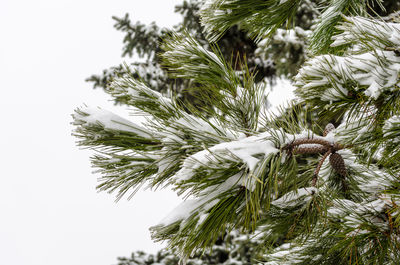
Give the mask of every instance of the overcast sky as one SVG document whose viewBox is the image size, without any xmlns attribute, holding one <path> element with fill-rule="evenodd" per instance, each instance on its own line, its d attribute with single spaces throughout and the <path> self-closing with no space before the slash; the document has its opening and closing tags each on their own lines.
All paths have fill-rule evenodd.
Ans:
<svg viewBox="0 0 400 265">
<path fill-rule="evenodd" d="M 122 16 L 128 11 L 134 20 L 145 22 L 157 21 L 159 25 L 170 26 L 179 22 L 180 16 L 172 12 L 178 0 L 117 0 L 113 1 L 97 0 L 38 0 L 32 1 L 0 0 L 0 75 L 1 79 L 0 132 L 0 264 L 9 265 L 106 265 L 115 264 L 118 256 L 128 256 L 132 251 L 141 249 L 153 253 L 161 246 L 151 242 L 148 228 L 162 219 L 179 202 L 174 193 L 166 191 L 141 192 L 130 201 L 123 200 L 115 204 L 113 195 L 96 192 L 97 176 L 92 173 L 89 160 L 90 152 L 76 147 L 75 140 L 71 135 L 71 114 L 75 108 L 85 103 L 92 106 L 100 106 L 121 114 L 100 90 L 92 90 L 90 84 L 83 82 L 86 77 L 121 62 L 122 35 L 113 28 L 112 15 Z"/>
</svg>

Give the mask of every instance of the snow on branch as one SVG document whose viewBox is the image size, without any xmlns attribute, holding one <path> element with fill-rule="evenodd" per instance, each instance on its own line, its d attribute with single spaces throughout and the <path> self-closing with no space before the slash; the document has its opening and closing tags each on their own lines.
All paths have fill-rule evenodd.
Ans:
<svg viewBox="0 0 400 265">
<path fill-rule="evenodd" d="M 382 129 L 383 133 L 384 143 L 380 154 L 383 160 L 387 162 L 392 163 L 400 159 L 400 115 L 394 115 L 385 121 L 384 125 Z"/>
<path fill-rule="evenodd" d="M 324 9 L 317 24 L 310 41 L 310 50 L 317 54 L 321 52 L 325 52 L 329 49 L 332 42 L 331 37 L 338 32 L 337 25 L 342 21 L 344 16 L 349 16 L 366 15 L 368 5 L 365 0 L 333 0 L 329 1 L 329 5 Z M 370 2 L 377 2 L 373 4 L 382 6 L 381 0 L 373 0 Z"/>
<path fill-rule="evenodd" d="M 132 122 L 125 119 L 109 111 L 99 108 L 83 107 L 76 110 L 76 113 L 73 115 L 74 119 L 73 125 L 80 125 L 84 127 L 89 127 L 98 125 L 102 126 L 106 130 L 111 130 L 129 132 L 136 135 L 140 137 L 146 138 L 154 136 L 147 130 L 137 125 Z"/>
<path fill-rule="evenodd" d="M 318 189 L 314 187 L 308 187 L 306 188 L 301 188 L 294 191 L 289 192 L 285 194 L 281 197 L 271 202 L 271 205 L 282 208 L 291 207 L 295 206 L 301 203 L 303 203 L 309 201 L 312 197 L 312 196 L 318 192 Z"/>
<path fill-rule="evenodd" d="M 394 49 L 400 49 L 400 25 L 397 23 L 388 23 L 374 19 L 359 17 L 346 17 L 344 22 L 336 28 L 342 31 L 342 32 L 332 37 L 334 41 L 331 45 L 333 47 L 342 46 L 340 45 L 356 44 L 355 48 L 364 47 L 364 49 L 371 50 L 379 49 L 384 50 L 390 47 Z"/>
<path fill-rule="evenodd" d="M 184 201 L 179 205 L 160 222 L 159 225 L 168 226 L 175 223 L 175 222 L 184 221 L 194 214 L 195 215 L 202 216 L 198 223 L 201 223 L 208 214 L 208 211 L 220 201 L 220 195 L 229 190 L 240 185 L 240 181 L 242 177 L 242 174 L 238 173 L 229 178 L 223 182 L 202 192 L 202 195 L 192 199 L 188 199 Z"/>
<path fill-rule="evenodd" d="M 186 158 L 180 171 L 178 171 L 175 177 L 178 182 L 188 180 L 194 176 L 197 169 L 201 167 L 208 167 L 208 164 L 217 164 L 221 165 L 221 161 L 224 159 L 236 161 L 238 160 L 245 164 L 250 172 L 254 171 L 260 160 L 257 155 L 267 156 L 271 154 L 275 154 L 279 151 L 269 139 L 270 135 L 268 132 L 255 136 L 251 136 L 235 141 L 222 143 L 214 146 L 208 149 L 206 149 Z"/>
<path fill-rule="evenodd" d="M 399 115 L 395 115 L 385 121 L 385 123 L 383 127 L 383 132 L 385 137 L 391 138 L 397 142 L 400 142 L 400 117 Z"/>
<path fill-rule="evenodd" d="M 361 90 L 366 96 L 375 100 L 385 91 L 393 91 L 399 84 L 400 58 L 390 51 L 377 50 L 373 52 L 342 57 L 343 56 L 325 55 L 318 56 L 308 61 L 295 78 L 296 84 L 299 88 L 297 91 L 304 99 L 311 99 L 317 97 L 326 102 L 339 101 L 345 99 L 349 96 L 349 83 L 354 91 Z"/>
<path fill-rule="evenodd" d="M 123 150 L 129 149 L 140 150 L 144 149 L 149 150 L 156 148 L 159 144 L 158 140 L 154 138 L 154 133 L 111 112 L 98 108 L 82 107 L 77 109 L 73 115 L 72 114 L 74 121 L 71 123 L 76 126 L 76 127 L 73 133 L 76 137 L 80 138 L 79 145 L 84 146 L 90 146 L 98 149 Z"/>
</svg>

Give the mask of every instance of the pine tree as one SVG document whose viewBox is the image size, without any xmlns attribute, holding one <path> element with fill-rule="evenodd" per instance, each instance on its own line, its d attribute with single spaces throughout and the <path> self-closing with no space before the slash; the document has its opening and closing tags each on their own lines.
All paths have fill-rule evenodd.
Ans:
<svg viewBox="0 0 400 265">
<path fill-rule="evenodd" d="M 183 101 L 193 101 L 198 100 L 197 94 L 197 85 L 187 80 L 176 78 L 170 78 L 161 64 L 160 52 L 162 51 L 160 46 L 163 39 L 167 37 L 173 31 L 189 31 L 203 47 L 208 48 L 209 45 L 202 31 L 199 14 L 200 1 L 196 0 L 184 0 L 183 3 L 175 7 L 175 12 L 182 15 L 182 22 L 170 29 L 160 27 L 154 22 L 149 25 L 144 24 L 140 22 L 132 23 L 131 19 L 127 13 L 124 17 L 118 17 L 114 16 L 115 23 L 114 27 L 125 34 L 122 56 L 132 60 L 133 54 L 138 56 L 142 59 L 129 64 L 130 71 L 133 72 L 134 76 L 143 80 L 153 89 L 164 93 L 171 89 Z M 251 70 L 257 71 L 258 80 L 262 81 L 264 77 L 271 79 L 275 73 L 273 62 L 270 58 L 264 58 L 255 55 L 256 44 L 246 33 L 241 31 L 236 26 L 232 26 L 218 41 L 218 46 L 226 60 L 245 60 Z M 108 85 L 115 77 L 125 73 L 125 68 L 123 64 L 109 68 L 103 71 L 102 75 L 93 75 L 86 80 L 93 83 L 94 88 L 100 87 L 107 91 Z M 239 54 L 246 55 L 246 58 L 235 58 Z M 204 104 L 202 101 L 197 103 Z"/>
<path fill-rule="evenodd" d="M 204 252 L 200 251 L 196 253 L 185 262 L 188 265 L 249 265 L 253 264 L 253 260 L 256 256 L 256 250 L 259 242 L 255 239 L 249 238 L 249 236 L 241 235 L 237 232 L 233 232 L 226 235 L 215 242 L 212 247 Z M 164 249 L 154 254 L 149 254 L 139 251 L 132 253 L 130 257 L 124 257 L 118 258 L 118 265 L 176 265 L 179 263 L 180 257 L 169 250 Z"/>
<path fill-rule="evenodd" d="M 122 56 L 131 61 L 134 55 L 140 56 L 140 60 L 129 63 L 129 68 L 135 78 L 139 78 L 146 82 L 150 88 L 163 93 L 171 90 L 184 102 L 188 101 L 192 103 L 199 100 L 197 84 L 181 78 L 171 78 L 161 64 L 161 43 L 171 32 L 176 31 L 180 32 L 185 31 L 189 32 L 205 49 L 209 49 L 209 43 L 206 39 L 200 17 L 201 0 L 184 0 L 182 4 L 176 6 L 174 11 L 182 15 L 182 22 L 170 29 L 160 27 L 154 22 L 148 25 L 138 22 L 133 23 L 128 13 L 123 17 L 114 16 L 115 23 L 114 27 L 125 34 L 123 42 Z M 265 41 L 258 44 L 236 25 L 230 26 L 220 37 L 216 42 L 225 60 L 233 63 L 238 71 L 241 64 L 235 63 L 239 60 L 246 63 L 249 70 L 255 72 L 256 82 L 272 83 L 277 76 L 289 77 L 294 75 L 307 57 L 305 53 L 306 37 L 312 24 L 319 14 L 314 0 L 306 0 L 299 7 L 296 13 L 296 24 L 294 29 L 280 28 L 273 38 L 273 45 L 268 45 Z M 107 92 L 109 83 L 116 77 L 126 72 L 124 64 L 104 69 L 102 75 L 91 75 L 86 81 L 91 82 L 94 88 L 101 88 Z M 196 102 L 201 106 L 205 102 Z M 116 103 L 125 104 L 117 100 Z"/>
<path fill-rule="evenodd" d="M 187 199 L 159 224 L 152 228 L 154 240 L 167 240 L 170 247 L 186 261 L 192 255 L 209 247 L 227 231 L 238 229 L 252 234 L 263 243 L 258 261 L 267 264 L 397 264 L 400 259 L 400 183 L 399 179 L 400 137 L 400 34 L 399 13 L 387 14 L 385 10 L 395 11 L 400 7 L 397 1 L 336 0 L 315 2 L 321 8 L 321 15 L 309 29 L 307 59 L 293 79 L 297 97 L 292 106 L 273 116 L 266 111 L 264 87 L 256 82 L 255 74 L 244 64 L 239 67 L 227 61 L 215 43 L 229 28 L 235 25 L 266 45 L 272 45 L 274 36 L 282 26 L 291 27 L 295 24 L 297 9 L 307 0 L 210 0 L 202 2 L 200 9 L 201 20 L 206 38 L 211 42 L 208 50 L 188 32 L 171 32 L 162 45 L 161 63 L 168 69 L 169 77 L 195 82 L 200 92 L 196 95 L 208 104 L 199 109 L 188 102 L 183 106 L 174 98 L 166 97 L 150 88 L 126 69 L 124 74 L 114 80 L 107 91 L 115 98 L 137 108 L 140 113 L 148 117 L 146 124 L 137 125 L 102 109 L 84 107 L 77 109 L 74 115 L 75 135 L 80 139 L 79 144 L 93 148 L 97 153 L 91 160 L 103 175 L 98 189 L 117 193 L 117 198 L 133 193 L 144 184 L 154 188 L 170 186 Z"/>
</svg>

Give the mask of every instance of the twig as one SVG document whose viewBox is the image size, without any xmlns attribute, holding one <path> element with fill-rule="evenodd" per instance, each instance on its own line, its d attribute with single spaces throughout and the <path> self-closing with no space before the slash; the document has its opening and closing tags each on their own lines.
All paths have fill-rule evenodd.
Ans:
<svg viewBox="0 0 400 265">
<path fill-rule="evenodd" d="M 319 162 L 316 169 L 315 170 L 313 176 L 312 182 L 312 186 L 315 187 L 318 179 L 318 175 L 323 163 L 326 159 L 332 152 L 332 151 L 330 148 L 324 155 Z"/>
</svg>

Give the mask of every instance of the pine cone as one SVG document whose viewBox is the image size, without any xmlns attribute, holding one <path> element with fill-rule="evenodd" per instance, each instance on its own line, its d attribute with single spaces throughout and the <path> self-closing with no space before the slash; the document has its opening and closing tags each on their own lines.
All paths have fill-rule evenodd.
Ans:
<svg viewBox="0 0 400 265">
<path fill-rule="evenodd" d="M 329 160 L 330 164 L 335 171 L 340 175 L 342 176 L 346 176 L 347 173 L 344 161 L 341 155 L 337 153 L 332 153 L 329 158 Z"/>
<path fill-rule="evenodd" d="M 314 144 L 310 144 L 308 145 L 303 145 L 294 149 L 293 153 L 298 154 L 311 154 L 324 153 L 329 149 L 325 146 Z"/>
<path fill-rule="evenodd" d="M 332 123 L 328 123 L 325 128 L 323 134 L 324 137 L 330 132 L 335 129 L 335 127 Z"/>
</svg>

